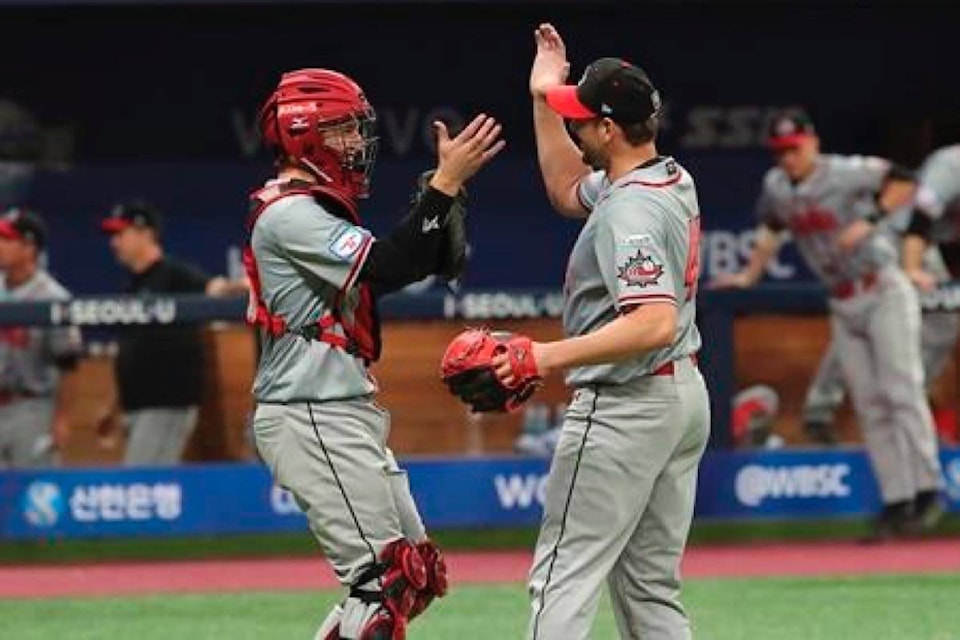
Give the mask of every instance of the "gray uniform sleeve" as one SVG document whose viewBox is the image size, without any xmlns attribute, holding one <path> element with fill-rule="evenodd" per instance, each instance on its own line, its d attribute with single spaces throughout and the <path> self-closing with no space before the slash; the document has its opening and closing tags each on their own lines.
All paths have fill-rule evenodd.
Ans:
<svg viewBox="0 0 960 640">
<path fill-rule="evenodd" d="M 844 182 L 854 185 L 855 190 L 871 193 L 879 193 L 891 168 L 891 163 L 883 158 L 868 156 L 847 156 L 844 160 L 842 167 L 844 174 Z"/>
<path fill-rule="evenodd" d="M 371 246 L 373 235 L 367 230 L 331 215 L 318 206 L 302 200 L 279 212 L 272 225 L 275 239 L 279 244 L 279 249 L 297 268 L 305 270 L 341 291 L 350 289 L 355 283 Z"/>
<path fill-rule="evenodd" d="M 784 222 L 778 215 L 775 205 L 774 189 L 773 184 L 775 180 L 774 172 L 770 171 L 764 178 L 760 193 L 754 207 L 754 212 L 757 222 L 775 231 L 779 232 L 785 230 L 786 226 Z"/>
<path fill-rule="evenodd" d="M 670 302 L 676 305 L 676 285 L 683 282 L 683 274 L 673 272 L 677 269 L 668 258 L 667 234 L 660 216 L 657 211 L 644 206 L 644 200 L 635 196 L 619 195 L 607 203 L 608 209 L 603 219 L 598 221 L 595 242 L 595 249 L 599 267 L 604 282 L 619 312 L 639 304 L 654 302 Z"/>
<path fill-rule="evenodd" d="M 916 207 L 932 219 L 937 219 L 942 217 L 947 204 L 960 196 L 960 167 L 953 165 L 934 156 L 924 166 L 921 171 L 919 188 L 916 197 Z"/>
<path fill-rule="evenodd" d="M 578 198 L 582 206 L 588 211 L 592 211 L 603 189 L 605 182 L 605 173 L 601 171 L 595 171 L 581 179 L 578 186 L 577 191 Z"/>
</svg>

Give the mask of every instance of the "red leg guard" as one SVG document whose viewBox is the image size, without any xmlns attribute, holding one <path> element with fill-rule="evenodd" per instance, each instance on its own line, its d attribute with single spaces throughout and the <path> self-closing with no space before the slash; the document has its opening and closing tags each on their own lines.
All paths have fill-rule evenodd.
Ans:
<svg viewBox="0 0 960 640">
<path fill-rule="evenodd" d="M 416 547 L 425 565 L 427 579 L 425 587 L 417 591 L 415 601 L 409 615 L 410 620 L 421 614 L 432 602 L 437 597 L 443 597 L 448 590 L 447 568 L 441 551 L 432 541 L 427 540 L 420 543 Z"/>
<path fill-rule="evenodd" d="M 406 625 L 417 602 L 419 593 L 428 587 L 428 573 L 421 556 L 417 549 L 408 540 L 396 540 L 385 547 L 381 554 L 379 562 L 362 573 L 343 605 L 345 611 L 340 623 L 324 640 L 341 640 L 341 627 L 349 618 L 358 623 L 357 615 L 362 621 L 358 631 L 355 627 L 352 632 L 360 640 L 405 640 Z"/>
</svg>

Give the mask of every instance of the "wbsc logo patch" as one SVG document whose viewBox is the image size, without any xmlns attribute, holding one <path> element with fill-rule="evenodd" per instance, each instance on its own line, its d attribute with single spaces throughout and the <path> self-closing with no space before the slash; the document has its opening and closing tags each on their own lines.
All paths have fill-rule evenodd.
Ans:
<svg viewBox="0 0 960 640">
<path fill-rule="evenodd" d="M 58 522 L 65 509 L 65 502 L 60 488 L 55 483 L 40 481 L 35 481 L 29 485 L 23 495 L 22 504 L 22 512 L 25 520 L 30 524 L 39 528 L 47 528 L 55 526 Z"/>
</svg>

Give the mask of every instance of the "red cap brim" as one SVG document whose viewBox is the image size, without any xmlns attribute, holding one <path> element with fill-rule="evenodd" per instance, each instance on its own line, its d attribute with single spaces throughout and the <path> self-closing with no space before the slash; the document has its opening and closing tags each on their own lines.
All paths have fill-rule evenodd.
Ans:
<svg viewBox="0 0 960 640">
<path fill-rule="evenodd" d="M 546 101 L 549 107 L 564 118 L 571 119 L 588 119 L 597 117 L 598 115 L 581 102 L 576 94 L 577 85 L 561 85 L 549 89 L 546 93 Z"/>
<path fill-rule="evenodd" d="M 0 237 L 13 240 L 18 240 L 22 239 L 22 235 L 17 230 L 9 221 L 0 221 Z"/>
<path fill-rule="evenodd" d="M 795 134 L 768 138 L 767 143 L 768 147 L 775 150 L 782 150 L 796 147 L 813 136 L 808 133 L 797 133 Z"/>
<path fill-rule="evenodd" d="M 119 232 L 129 227 L 132 223 L 128 220 L 117 218 L 108 218 L 101 221 L 100 227 L 102 231 L 111 234 Z"/>
</svg>

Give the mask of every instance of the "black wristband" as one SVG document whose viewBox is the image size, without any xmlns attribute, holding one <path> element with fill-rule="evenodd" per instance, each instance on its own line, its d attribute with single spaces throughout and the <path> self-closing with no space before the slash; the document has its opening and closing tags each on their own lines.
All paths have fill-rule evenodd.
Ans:
<svg viewBox="0 0 960 640">
<path fill-rule="evenodd" d="M 428 186 L 413 211 L 414 217 L 423 221 L 429 221 L 436 217 L 440 226 L 442 226 L 453 204 L 454 198 L 438 190 L 431 186 Z"/>
<path fill-rule="evenodd" d="M 933 224 L 932 219 L 922 211 L 918 209 L 914 209 L 911 215 L 910 222 L 906 231 L 907 235 L 917 236 L 925 240 L 929 240 Z"/>
</svg>

